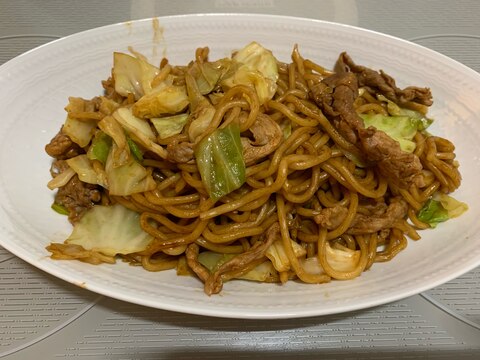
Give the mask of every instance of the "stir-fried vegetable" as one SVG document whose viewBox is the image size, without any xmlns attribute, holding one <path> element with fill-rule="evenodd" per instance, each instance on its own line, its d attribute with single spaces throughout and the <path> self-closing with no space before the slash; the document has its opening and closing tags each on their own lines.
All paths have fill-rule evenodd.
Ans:
<svg viewBox="0 0 480 360">
<path fill-rule="evenodd" d="M 362 114 L 360 115 L 364 122 L 365 127 L 373 126 L 375 128 L 384 132 L 399 143 L 402 150 L 406 152 L 414 152 L 416 145 L 413 139 L 418 131 L 422 131 L 427 129 L 432 124 L 433 120 L 416 111 L 399 107 L 399 106 L 382 95 L 378 95 L 378 100 L 387 103 L 387 111 L 389 115 L 375 114 Z"/>
<path fill-rule="evenodd" d="M 204 97 L 191 74 L 187 72 L 185 76 L 186 85 L 190 104 L 190 115 L 189 120 L 191 124 L 188 129 L 189 138 L 192 143 L 196 142 L 197 138 L 202 137 L 210 124 L 215 114 L 215 109 L 205 96 Z"/>
<path fill-rule="evenodd" d="M 109 193 L 112 195 L 127 196 L 136 193 L 153 190 L 156 186 L 156 183 L 152 176 L 151 171 L 145 168 L 131 157 L 128 162 L 119 166 L 114 166 L 114 156 L 117 145 L 114 143 L 107 159 L 105 168 L 108 184 Z"/>
<path fill-rule="evenodd" d="M 165 150 L 161 146 L 156 143 L 156 137 L 150 126 L 149 122 L 147 120 L 139 118 L 133 115 L 131 108 L 125 108 L 120 108 L 112 115 L 128 133 L 129 136 L 140 145 L 162 157 L 164 156 Z M 128 140 L 128 135 L 126 139 L 127 144 L 131 147 Z M 139 156 L 138 152 L 135 156 Z"/>
<path fill-rule="evenodd" d="M 211 134 L 203 139 L 198 145 L 195 150 L 195 156 L 200 174 L 207 191 L 212 199 L 216 200 L 238 188 L 245 182 L 245 165 L 242 153 L 242 148 L 238 124 L 232 123 L 225 128 L 216 130 Z"/>
<path fill-rule="evenodd" d="M 344 247 L 339 248 L 331 247 L 327 242 L 326 249 L 326 256 L 328 264 L 336 271 L 344 272 L 348 272 L 353 270 L 357 265 L 360 258 L 360 250 L 352 250 L 348 248 Z M 307 272 L 313 274 L 321 274 L 325 272 L 321 265 L 317 257 L 309 257 L 301 260 L 302 265 Z"/>
<path fill-rule="evenodd" d="M 138 117 L 143 118 L 148 118 L 159 117 L 165 114 L 174 114 L 183 111 L 188 106 L 189 102 L 188 100 L 185 86 L 178 86 L 162 82 L 148 94 L 139 99 L 133 106 L 133 114 Z"/>
<path fill-rule="evenodd" d="M 222 265 L 236 256 L 236 254 L 222 254 L 210 251 L 206 251 L 199 254 L 198 259 L 199 263 L 203 265 L 206 268 L 212 273 L 219 269 Z M 264 282 L 272 278 L 275 274 L 275 270 L 271 262 L 265 261 L 255 267 L 251 270 L 243 274 L 238 275 L 236 278 L 246 280 Z"/>
<path fill-rule="evenodd" d="M 402 150 L 408 152 L 412 152 L 415 150 L 416 144 L 413 139 L 418 129 L 416 121 L 407 116 L 387 116 L 379 114 L 369 115 L 363 114 L 361 116 L 364 122 L 366 128 L 372 126 L 379 130 L 383 131 L 392 138 L 397 141 L 398 141 Z"/>
<path fill-rule="evenodd" d="M 73 169 L 78 176 L 81 181 L 86 183 L 93 184 L 97 184 L 102 186 L 108 188 L 104 174 L 97 174 L 86 154 L 83 154 L 67 160 L 67 162 L 71 169 Z"/>
<path fill-rule="evenodd" d="M 158 118 L 154 118 L 150 119 L 156 130 L 160 139 L 164 139 L 180 133 L 183 129 L 188 120 L 189 114 L 185 113 L 181 114 Z"/>
<path fill-rule="evenodd" d="M 73 244 L 82 246 L 85 249 L 99 252 L 103 254 L 113 256 L 117 254 L 127 254 L 144 250 L 152 239 L 150 235 L 143 231 L 140 225 L 138 213 L 128 209 L 119 204 L 109 206 L 95 206 L 86 212 L 74 228 L 72 233 L 66 241 L 67 244 Z"/>
<path fill-rule="evenodd" d="M 271 51 L 266 49 L 256 42 L 252 42 L 237 52 L 232 58 L 233 62 L 231 69 L 227 72 L 221 82 L 224 87 L 229 88 L 240 84 L 254 87 L 259 99 L 261 105 L 267 101 L 272 99 L 275 94 L 277 87 L 278 69 L 276 60 Z"/>
<path fill-rule="evenodd" d="M 291 265 L 287 255 L 284 249 L 283 244 L 281 240 L 276 240 L 267 250 L 265 255 L 270 260 L 277 271 L 281 272 L 290 270 Z M 301 257 L 306 255 L 306 250 L 298 243 L 291 240 L 291 244 L 296 257 Z"/>
<path fill-rule="evenodd" d="M 104 164 L 105 164 L 109 152 L 111 147 L 112 142 L 112 138 L 106 134 L 102 131 L 98 131 L 94 138 L 93 137 L 92 143 L 88 150 L 87 155 L 90 160 L 98 160 Z"/>
<path fill-rule="evenodd" d="M 417 216 L 419 220 L 430 225 L 433 229 L 440 223 L 459 216 L 468 210 L 468 205 L 455 199 L 448 195 L 441 193 L 437 193 L 434 197 L 428 200 L 419 212 Z"/>
<path fill-rule="evenodd" d="M 97 125 L 96 121 L 92 121 L 80 120 L 72 118 L 67 116 L 66 120 L 62 129 L 65 134 L 69 136 L 70 139 L 81 147 L 87 146 L 91 140 L 93 136 L 93 131 Z"/>
<path fill-rule="evenodd" d="M 115 81 L 115 88 L 116 92 L 123 96 L 127 96 L 132 93 L 137 101 L 139 99 L 144 95 L 150 93 L 152 90 L 151 82 L 160 71 L 160 70 L 143 59 L 131 56 L 127 54 L 115 52 L 114 55 L 113 77 Z"/>
</svg>

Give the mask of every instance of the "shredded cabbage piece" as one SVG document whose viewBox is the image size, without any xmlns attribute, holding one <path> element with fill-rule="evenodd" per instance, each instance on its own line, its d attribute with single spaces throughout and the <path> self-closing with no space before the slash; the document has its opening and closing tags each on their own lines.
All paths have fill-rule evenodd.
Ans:
<svg viewBox="0 0 480 360">
<path fill-rule="evenodd" d="M 282 272 L 290 270 L 291 265 L 287 255 L 284 249 L 282 240 L 276 240 L 267 250 L 265 254 L 268 259 L 270 259 L 273 265 L 277 271 Z M 294 253 L 297 258 L 302 257 L 306 255 L 306 251 L 301 245 L 294 241 L 290 239 Z"/>
<path fill-rule="evenodd" d="M 115 83 L 115 91 L 125 97 L 132 93 L 137 101 L 139 99 L 144 95 L 150 93 L 152 90 L 151 82 L 160 71 L 160 70 L 143 59 L 131 56 L 124 53 L 114 52 L 114 63 L 112 72 Z"/>
<path fill-rule="evenodd" d="M 440 223 L 459 216 L 468 210 L 468 204 L 461 202 L 446 194 L 442 193 L 436 193 L 432 198 L 428 200 L 420 210 L 417 216 L 419 220 L 430 225 L 433 229 Z"/>
<path fill-rule="evenodd" d="M 172 136 L 181 133 L 188 120 L 189 115 L 190 114 L 186 113 L 170 116 L 158 118 L 154 118 L 150 119 L 156 130 L 160 139 L 164 139 Z"/>
<path fill-rule="evenodd" d="M 195 155 L 202 181 L 209 195 L 212 199 L 217 200 L 223 196 L 240 187 L 245 181 L 245 176 L 246 169 L 243 157 L 243 149 L 241 144 L 239 127 L 236 123 L 232 123 L 222 129 L 218 129 L 208 136 L 202 139 L 195 149 Z"/>
<path fill-rule="evenodd" d="M 268 50 L 256 42 L 252 42 L 240 50 L 232 57 L 234 63 L 221 80 L 222 86 L 228 89 L 236 85 L 246 85 L 254 88 L 259 98 L 260 105 L 272 99 L 275 94 L 277 88 L 278 70 L 277 61 L 270 50 Z"/>
<path fill-rule="evenodd" d="M 88 210 L 74 227 L 73 231 L 65 243 L 79 245 L 85 249 L 98 252 L 106 255 L 113 256 L 120 254 L 128 254 L 144 250 L 153 238 L 141 228 L 139 219 L 140 215 L 136 212 L 130 210 L 119 204 L 110 206 L 103 206 L 97 205 Z"/>
</svg>

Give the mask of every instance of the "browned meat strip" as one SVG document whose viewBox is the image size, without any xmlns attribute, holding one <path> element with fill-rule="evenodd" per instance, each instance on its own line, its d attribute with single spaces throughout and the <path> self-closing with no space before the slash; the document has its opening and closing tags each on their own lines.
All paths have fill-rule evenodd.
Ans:
<svg viewBox="0 0 480 360">
<path fill-rule="evenodd" d="M 353 104 L 358 95 L 358 90 L 357 81 L 355 75 L 351 73 L 338 73 L 325 78 L 322 82 L 318 83 L 312 87 L 312 94 L 315 101 L 324 112 L 333 119 L 333 123 L 342 136 L 343 136 L 354 145 L 357 141 L 356 129 L 364 126 L 363 121 L 356 113 Z"/>
<path fill-rule="evenodd" d="M 358 87 L 357 78 L 342 61 L 338 61 L 336 67 L 339 72 L 324 79 L 321 83 L 314 85 L 311 89 L 314 100 L 332 122 L 342 136 L 358 148 L 364 156 L 367 165 L 377 166 L 380 173 L 392 183 L 402 188 L 407 188 L 412 184 L 421 185 L 423 178 L 421 174 L 422 166 L 420 161 L 416 155 L 402 151 L 398 142 L 391 138 L 383 132 L 372 127 L 365 129 L 363 121 L 355 111 L 354 102 L 358 95 Z M 346 53 L 342 54 L 340 59 L 347 57 Z M 339 63 L 344 64 L 342 68 Z"/>
<path fill-rule="evenodd" d="M 167 145 L 167 159 L 174 163 L 186 163 L 193 159 L 194 155 L 193 144 L 189 142 L 181 142 L 173 141 Z"/>
<path fill-rule="evenodd" d="M 71 158 L 84 153 L 84 150 L 80 146 L 75 143 L 65 134 L 60 130 L 50 142 L 50 143 L 45 146 L 45 150 L 47 154 L 54 158 L 62 160 Z"/>
<path fill-rule="evenodd" d="M 412 153 L 403 152 L 398 143 L 382 131 L 379 131 L 372 127 L 366 129 L 359 129 L 358 132 L 362 149 L 366 155 L 366 159 L 376 164 L 379 172 L 393 183 L 402 188 L 408 188 L 410 184 L 415 184 L 421 187 L 423 180 L 423 176 L 421 175 L 422 165 L 418 157 Z"/>
<path fill-rule="evenodd" d="M 278 223 L 275 223 L 269 227 L 265 234 L 265 239 L 263 242 L 259 241 L 247 251 L 241 254 L 236 256 L 222 265 L 219 269 L 209 276 L 205 284 L 204 290 L 207 295 L 215 294 L 220 292 L 223 286 L 223 275 L 230 272 L 240 271 L 255 261 L 262 259 L 265 255 L 265 253 L 272 243 L 280 237 L 280 228 Z"/>
<path fill-rule="evenodd" d="M 337 205 L 331 208 L 325 208 L 321 210 L 319 214 L 314 217 L 314 221 L 321 226 L 329 230 L 336 229 L 344 220 L 347 215 L 348 210 L 345 206 Z"/>
<path fill-rule="evenodd" d="M 386 211 L 382 214 L 370 215 L 370 216 L 358 213 L 355 216 L 350 227 L 347 231 L 347 233 L 353 235 L 374 233 L 384 229 L 391 228 L 395 222 L 405 217 L 407 213 L 408 207 L 407 203 L 402 198 L 398 197 L 392 199 Z"/>
<path fill-rule="evenodd" d="M 242 137 L 243 154 L 246 165 L 254 164 L 258 160 L 268 155 L 277 149 L 283 138 L 282 130 L 278 124 L 267 115 L 259 115 L 253 125 L 249 129 L 254 138 L 254 141 L 244 137 Z"/>
<path fill-rule="evenodd" d="M 55 203 L 63 206 L 68 210 L 69 214 L 68 218 L 71 223 L 74 224 L 79 221 L 83 214 L 95 204 L 101 200 L 101 194 L 100 187 L 96 185 L 85 183 L 79 180 L 78 176 L 76 175 L 64 186 L 59 188 L 55 198 Z"/>
<path fill-rule="evenodd" d="M 402 104 L 412 101 L 428 106 L 432 105 L 432 95 L 430 89 L 411 86 L 404 89 L 401 89 L 397 87 L 394 79 L 383 71 L 376 71 L 360 65 L 356 65 L 347 53 L 343 52 L 339 57 L 334 70 L 338 73 L 347 72 L 351 72 L 356 74 L 360 87 L 364 87 L 368 89 L 373 93 L 379 92 L 391 100 L 397 103 Z"/>
</svg>

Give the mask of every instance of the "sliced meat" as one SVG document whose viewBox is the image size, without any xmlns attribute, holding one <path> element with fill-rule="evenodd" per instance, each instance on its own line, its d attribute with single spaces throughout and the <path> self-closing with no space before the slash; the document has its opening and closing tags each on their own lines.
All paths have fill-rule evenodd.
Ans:
<svg viewBox="0 0 480 360">
<path fill-rule="evenodd" d="M 50 143 L 45 146 L 45 150 L 47 154 L 54 158 L 62 160 L 71 158 L 79 155 L 84 153 L 84 150 L 80 146 L 75 143 L 65 134 L 60 130 L 50 142 Z"/>
<path fill-rule="evenodd" d="M 343 52 L 339 57 L 335 66 L 335 70 L 337 73 L 348 72 L 354 73 L 357 77 L 359 86 L 367 88 L 372 94 L 381 93 L 389 99 L 399 104 L 404 104 L 411 101 L 419 103 L 428 106 L 432 105 L 432 95 L 430 89 L 412 86 L 402 89 L 398 88 L 393 78 L 381 70 L 377 72 L 364 66 L 356 65 L 347 53 Z"/>
<path fill-rule="evenodd" d="M 69 213 L 68 217 L 70 222 L 74 224 L 79 221 L 83 214 L 96 203 L 100 202 L 101 198 L 101 188 L 97 185 L 81 182 L 76 174 L 65 186 L 59 188 L 55 198 L 55 203 L 63 206 L 67 209 Z"/>
<path fill-rule="evenodd" d="M 415 184 L 419 186 L 423 186 L 423 177 L 421 173 L 422 165 L 418 157 L 412 153 L 403 152 L 398 143 L 382 131 L 379 131 L 372 127 L 366 129 L 359 129 L 358 132 L 362 149 L 368 160 L 376 164 L 381 174 L 394 184 L 402 188 L 408 188 L 411 184 Z"/>
<path fill-rule="evenodd" d="M 338 73 L 325 78 L 322 82 L 315 84 L 311 89 L 314 100 L 324 112 L 332 118 L 334 125 L 343 137 L 353 144 L 357 143 L 357 138 L 356 129 L 363 127 L 363 121 L 356 113 L 354 107 L 354 101 L 358 96 L 358 85 L 355 75 L 351 73 Z"/>
<path fill-rule="evenodd" d="M 179 142 L 173 141 L 167 145 L 167 159 L 174 163 L 186 163 L 193 159 L 194 155 L 193 144 L 189 142 Z"/>
<path fill-rule="evenodd" d="M 358 76 L 347 70 L 351 69 L 343 62 L 337 63 L 337 73 L 323 79 L 321 83 L 311 86 L 312 96 L 317 104 L 331 121 L 342 136 L 358 148 L 364 156 L 365 163 L 370 166 L 377 166 L 379 172 L 391 182 L 402 188 L 407 188 L 412 184 L 421 185 L 423 178 L 421 174 L 422 166 L 420 161 L 416 155 L 402 151 L 398 142 L 392 139 L 385 133 L 372 127 L 365 129 L 363 121 L 355 111 L 354 102 L 358 95 Z"/>
<path fill-rule="evenodd" d="M 335 206 L 330 208 L 325 208 L 321 210 L 319 214 L 314 217 L 314 221 L 322 227 L 331 230 L 338 228 L 345 219 L 349 210 L 345 207 L 340 205 Z"/>
<path fill-rule="evenodd" d="M 280 228 L 278 223 L 274 223 L 267 230 L 264 237 L 264 242 L 260 241 L 253 245 L 248 251 L 236 256 L 222 265 L 219 269 L 209 276 L 205 284 L 204 290 L 207 295 L 215 294 L 220 292 L 223 286 L 223 274 L 234 272 L 239 272 L 250 264 L 264 257 L 266 251 L 275 240 L 279 239 L 280 235 Z"/>
<path fill-rule="evenodd" d="M 248 129 L 252 134 L 254 139 L 253 141 L 244 137 L 241 138 L 243 149 L 243 155 L 246 165 L 253 164 L 258 160 L 270 154 L 276 150 L 280 144 L 283 138 L 283 132 L 279 125 L 267 115 L 261 113 L 257 118 L 253 125 Z"/>
<path fill-rule="evenodd" d="M 391 228 L 398 220 L 402 219 L 407 215 L 408 205 L 401 197 L 394 197 L 391 201 L 386 210 L 383 214 L 367 215 L 357 213 L 354 218 L 351 225 L 347 231 L 347 234 L 353 235 L 374 233 L 380 231 Z"/>
</svg>

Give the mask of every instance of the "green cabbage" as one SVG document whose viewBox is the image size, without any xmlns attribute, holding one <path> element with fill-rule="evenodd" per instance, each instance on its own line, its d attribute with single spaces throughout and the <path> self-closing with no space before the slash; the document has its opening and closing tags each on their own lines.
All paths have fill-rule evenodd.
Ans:
<svg viewBox="0 0 480 360">
<path fill-rule="evenodd" d="M 378 95 L 379 100 L 387 103 L 388 116 L 380 114 L 360 114 L 360 116 L 363 120 L 366 128 L 372 126 L 384 132 L 399 143 L 402 150 L 406 152 L 414 152 L 416 145 L 413 139 L 418 131 L 424 131 L 432 124 L 433 120 L 416 111 L 399 107 L 399 106 L 382 95 Z"/>
<path fill-rule="evenodd" d="M 102 186 L 108 188 L 106 180 L 102 175 L 104 174 L 97 174 L 92 165 L 87 155 L 83 154 L 66 160 L 71 169 L 73 169 L 78 176 L 79 179 L 83 182 L 91 184 L 97 184 Z"/>
<path fill-rule="evenodd" d="M 152 176 L 151 171 L 145 168 L 130 156 L 128 162 L 119 166 L 115 166 L 114 157 L 117 145 L 113 142 L 112 147 L 106 162 L 105 169 L 108 184 L 109 194 L 111 195 L 126 196 L 136 193 L 148 191 L 155 189 L 156 183 Z"/>
<path fill-rule="evenodd" d="M 181 133 L 184 127 L 188 120 L 189 114 L 185 113 L 181 114 L 159 118 L 154 118 L 150 119 L 156 130 L 160 139 L 164 139 L 172 136 Z"/>
<path fill-rule="evenodd" d="M 420 210 L 417 216 L 419 220 L 430 225 L 433 229 L 440 223 L 459 216 L 468 210 L 468 205 L 455 199 L 448 195 L 441 193 L 436 193 L 432 198 L 428 200 Z"/>
<path fill-rule="evenodd" d="M 361 116 L 364 122 L 366 128 L 372 126 L 384 132 L 399 143 L 402 150 L 410 153 L 415 150 L 416 145 L 413 139 L 417 131 L 416 123 L 406 116 L 387 116 L 380 114 L 369 115 L 367 114 L 362 114 Z"/>
<path fill-rule="evenodd" d="M 97 122 L 93 120 L 80 120 L 73 118 L 67 116 L 66 120 L 62 129 L 62 132 L 66 134 L 73 142 L 77 144 L 81 147 L 86 147 L 90 142 L 93 136 L 93 132 L 97 125 Z"/>
<path fill-rule="evenodd" d="M 112 138 L 102 131 L 98 131 L 92 141 L 92 143 L 88 150 L 87 155 L 90 160 L 99 160 L 103 164 L 105 164 L 109 152 L 111 147 L 112 142 Z"/>
<path fill-rule="evenodd" d="M 245 181 L 245 174 L 246 170 L 243 155 L 243 150 L 240 138 L 239 125 L 232 123 L 222 129 L 218 129 L 208 136 L 202 139 L 195 149 L 195 155 L 198 168 L 204 185 L 208 193 L 212 199 L 216 200 L 240 187 Z"/>
<path fill-rule="evenodd" d="M 128 137 L 130 137 L 137 143 L 163 158 L 165 151 L 161 146 L 156 143 L 156 137 L 148 121 L 134 116 L 131 108 L 127 108 L 123 107 L 118 109 L 114 112 L 113 116 L 127 132 L 128 136 L 126 138 L 127 143 L 134 152 L 134 154 L 137 158 L 141 158 L 135 148 L 132 149 L 132 142 L 129 143 Z"/>
<path fill-rule="evenodd" d="M 398 105 L 381 94 L 377 96 L 378 101 L 379 100 L 387 103 L 387 110 L 390 116 L 406 116 L 413 120 L 416 124 L 417 129 L 421 131 L 425 130 L 433 123 L 433 119 L 428 118 L 421 113 L 417 111 L 399 107 Z"/>
<path fill-rule="evenodd" d="M 222 254 L 209 251 L 206 251 L 199 254 L 198 259 L 199 263 L 203 265 L 206 268 L 212 273 L 216 271 L 224 264 L 236 256 L 236 254 Z M 248 272 L 235 278 L 254 281 L 264 282 L 273 277 L 276 272 L 273 266 L 270 261 L 265 261 L 254 268 Z"/>
<path fill-rule="evenodd" d="M 267 250 L 265 256 L 269 258 L 276 270 L 280 272 L 288 271 L 291 265 L 287 255 L 284 249 L 282 240 L 276 240 Z M 301 257 L 306 255 L 306 251 L 301 245 L 294 241 L 290 239 L 294 253 L 296 257 Z"/>
<path fill-rule="evenodd" d="M 133 106 L 133 114 L 138 117 L 143 118 L 152 118 L 159 117 L 166 114 L 175 114 L 183 111 L 189 104 L 185 86 L 178 86 L 164 82 L 162 82 L 149 93 L 140 98 Z"/>
<path fill-rule="evenodd" d="M 141 229 L 139 218 L 141 216 L 136 212 L 130 210 L 119 204 L 109 206 L 95 206 L 86 212 L 74 228 L 66 243 L 78 245 L 82 246 L 84 249 L 98 252 L 106 255 L 113 256 L 120 254 L 128 254 L 145 250 L 152 239 L 152 237 Z"/>
<path fill-rule="evenodd" d="M 187 92 L 190 104 L 190 114 L 189 118 L 190 124 L 188 131 L 189 139 L 194 144 L 197 138 L 204 135 L 205 131 L 210 124 L 215 114 L 215 109 L 206 97 L 203 96 L 199 88 L 192 75 L 188 72 L 185 76 Z"/>
<path fill-rule="evenodd" d="M 277 88 L 278 72 L 277 60 L 273 55 L 271 51 L 266 49 L 256 42 L 252 42 L 237 52 L 232 58 L 233 63 L 221 80 L 221 85 L 227 89 L 237 85 L 245 85 L 254 87 L 259 99 L 261 105 L 272 99 L 275 94 Z"/>
<path fill-rule="evenodd" d="M 195 62 L 189 69 L 190 74 L 193 76 L 199 89 L 201 94 L 204 95 L 208 94 L 214 90 L 221 77 L 227 72 L 231 65 L 232 61 L 231 59 L 225 58 L 212 62 L 202 62 L 204 63 Z"/>
<path fill-rule="evenodd" d="M 351 271 L 356 268 L 357 265 L 360 258 L 360 250 L 352 250 L 345 247 L 338 248 L 330 246 L 327 242 L 326 247 L 326 256 L 328 264 L 335 270 L 342 272 L 347 272 Z M 316 274 L 320 274 L 324 273 L 324 270 L 320 264 L 317 257 L 311 257 L 309 258 L 301 259 L 300 262 L 307 273 Z"/>
<path fill-rule="evenodd" d="M 149 93 L 152 91 L 151 82 L 160 71 L 158 68 L 150 64 L 143 59 L 134 57 L 127 54 L 115 52 L 114 55 L 114 63 L 112 72 L 115 84 L 115 91 L 121 95 L 126 97 L 129 94 L 133 94 L 136 100 Z"/>
</svg>

